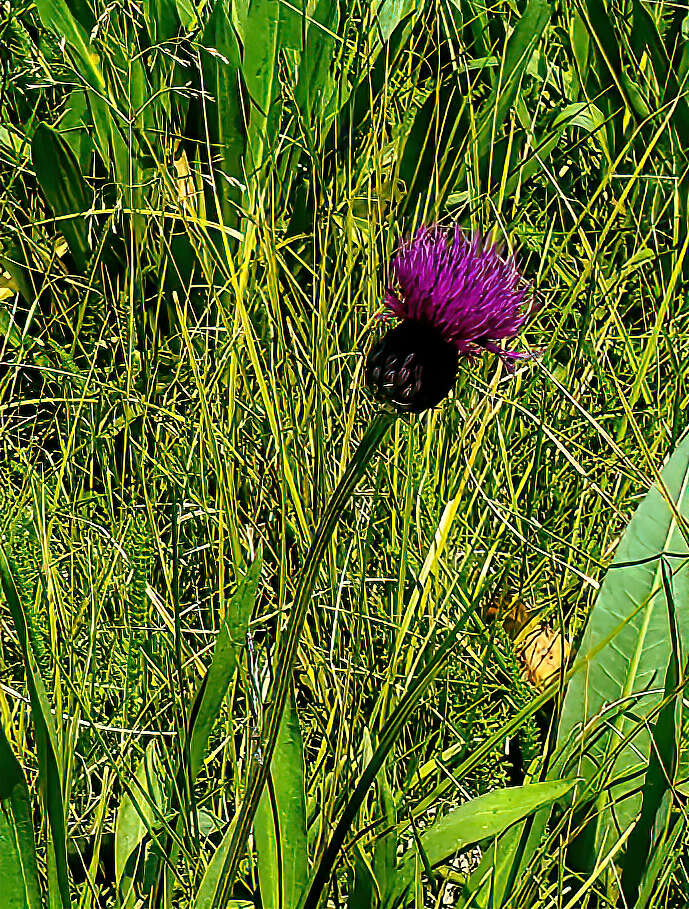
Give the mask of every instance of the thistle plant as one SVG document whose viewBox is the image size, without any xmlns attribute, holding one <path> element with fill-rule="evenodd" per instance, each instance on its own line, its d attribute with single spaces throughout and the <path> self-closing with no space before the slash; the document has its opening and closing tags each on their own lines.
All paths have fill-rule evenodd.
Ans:
<svg viewBox="0 0 689 909">
<path fill-rule="evenodd" d="M 391 279 L 386 298 L 387 307 L 403 321 L 388 332 L 369 355 L 366 369 L 367 381 L 378 398 L 393 405 L 393 409 L 376 414 L 346 470 L 318 526 L 303 569 L 294 606 L 278 654 L 276 680 L 269 695 L 265 720 L 261 761 L 255 761 L 225 863 L 225 888 L 220 895 L 226 895 L 234 879 L 269 768 L 290 686 L 289 679 L 307 612 L 319 561 L 340 514 L 393 421 L 395 412 L 418 412 L 436 405 L 447 395 L 453 383 L 460 354 L 470 355 L 482 347 L 511 360 L 524 354 L 499 350 L 497 340 L 514 337 L 527 319 L 523 307 L 528 288 L 511 260 L 502 260 L 494 247 L 484 244 L 477 235 L 469 242 L 459 227 L 449 230 L 435 226 L 421 228 L 412 240 L 402 244 L 391 265 Z M 365 776 L 353 795 L 325 853 L 304 903 L 308 909 L 315 905 L 338 852 L 342 836 L 364 798 L 369 785 Z M 459 629 L 454 630 L 445 645 L 449 647 Z"/>
</svg>

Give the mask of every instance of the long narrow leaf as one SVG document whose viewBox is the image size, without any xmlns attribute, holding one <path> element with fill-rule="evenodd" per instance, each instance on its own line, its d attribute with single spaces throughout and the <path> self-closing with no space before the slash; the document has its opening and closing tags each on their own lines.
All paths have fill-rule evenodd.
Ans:
<svg viewBox="0 0 689 909">
<path fill-rule="evenodd" d="M 42 905 L 39 886 L 31 805 L 29 793 L 21 766 L 11 749 L 3 728 L 0 724 L 0 883 L 3 909 L 41 909 Z"/>
<path fill-rule="evenodd" d="M 449 859 L 456 853 L 481 840 L 497 835 L 528 815 L 564 797 L 576 784 L 575 780 L 556 781 L 527 784 L 523 786 L 497 790 L 478 797 L 456 808 L 449 814 L 435 821 L 421 837 L 421 845 L 431 866 L 435 866 Z M 417 852 L 413 850 L 403 856 L 391 890 L 386 895 L 387 905 L 396 905 L 412 883 Z"/>
<path fill-rule="evenodd" d="M 262 794 L 255 817 L 254 830 L 262 905 L 267 909 L 296 909 L 301 895 L 308 882 L 308 866 L 303 746 L 293 693 L 287 701 L 271 765 L 269 781 Z"/>
<path fill-rule="evenodd" d="M 46 692 L 30 645 L 25 617 L 4 548 L 0 545 L 0 581 L 15 629 L 25 668 L 35 730 L 39 767 L 39 774 L 51 835 L 51 846 L 60 900 L 64 909 L 68 909 L 71 905 L 67 862 L 65 818 L 62 785 L 55 727 Z"/>
</svg>

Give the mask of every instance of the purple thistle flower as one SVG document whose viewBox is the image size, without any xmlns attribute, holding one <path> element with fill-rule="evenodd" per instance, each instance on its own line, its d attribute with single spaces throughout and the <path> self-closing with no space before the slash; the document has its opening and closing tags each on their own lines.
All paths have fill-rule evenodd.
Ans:
<svg viewBox="0 0 689 909">
<path fill-rule="evenodd" d="M 526 354 L 499 348 L 498 342 L 516 336 L 530 315 L 526 303 L 530 288 L 519 272 L 512 257 L 502 258 L 495 246 L 487 243 L 477 234 L 470 238 L 458 227 L 446 228 L 434 225 L 420 228 L 413 238 L 402 242 L 392 262 L 385 302 L 390 313 L 402 320 L 371 350 L 366 369 L 367 383 L 378 397 L 408 412 L 419 412 L 435 405 L 445 397 L 454 383 L 460 356 L 472 356 L 482 349 L 496 353 L 508 363 Z"/>
</svg>

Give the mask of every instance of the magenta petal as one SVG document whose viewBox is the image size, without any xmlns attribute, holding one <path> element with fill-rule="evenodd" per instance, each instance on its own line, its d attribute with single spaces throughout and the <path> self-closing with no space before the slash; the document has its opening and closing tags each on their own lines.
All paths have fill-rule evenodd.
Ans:
<svg viewBox="0 0 689 909">
<path fill-rule="evenodd" d="M 459 227 L 447 228 L 434 225 L 421 227 L 412 238 L 402 242 L 392 262 L 385 302 L 390 312 L 401 319 L 423 322 L 434 327 L 446 341 L 453 344 L 461 355 L 484 349 L 498 353 L 507 361 L 522 358 L 521 354 L 500 349 L 495 342 L 516 337 L 528 318 L 529 286 L 516 267 L 513 257 L 502 257 L 498 249 L 477 234 L 469 238 Z"/>
</svg>

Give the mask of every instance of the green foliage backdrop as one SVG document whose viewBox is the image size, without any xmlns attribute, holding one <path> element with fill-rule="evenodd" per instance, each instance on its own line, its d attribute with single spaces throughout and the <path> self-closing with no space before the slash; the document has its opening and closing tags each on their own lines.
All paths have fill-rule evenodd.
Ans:
<svg viewBox="0 0 689 909">
<path fill-rule="evenodd" d="M 141 0 L 8 0 L 0 5 L 0 575 L 0 894 L 7 907 L 267 907 L 514 906 L 683 906 L 687 899 L 683 697 L 685 647 L 687 328 L 689 10 L 681 4 L 640 0 L 375 0 Z M 482 231 L 515 252 L 540 304 L 522 342 L 535 355 L 510 375 L 493 356 L 466 360 L 449 401 L 418 418 L 390 420 L 369 450 L 356 449 L 377 409 L 362 387 L 362 359 L 378 332 L 388 259 L 403 233 L 434 219 Z M 544 688 L 529 681 L 506 617 L 514 603 L 527 605 L 529 624 L 573 642 L 573 657 Z M 273 728 L 274 758 L 263 765 L 267 727 Z M 262 766 L 268 783 L 252 794 L 250 782 Z M 351 484 L 331 498 L 349 463 Z M 295 650 L 279 649 L 293 626 Z"/>
</svg>

